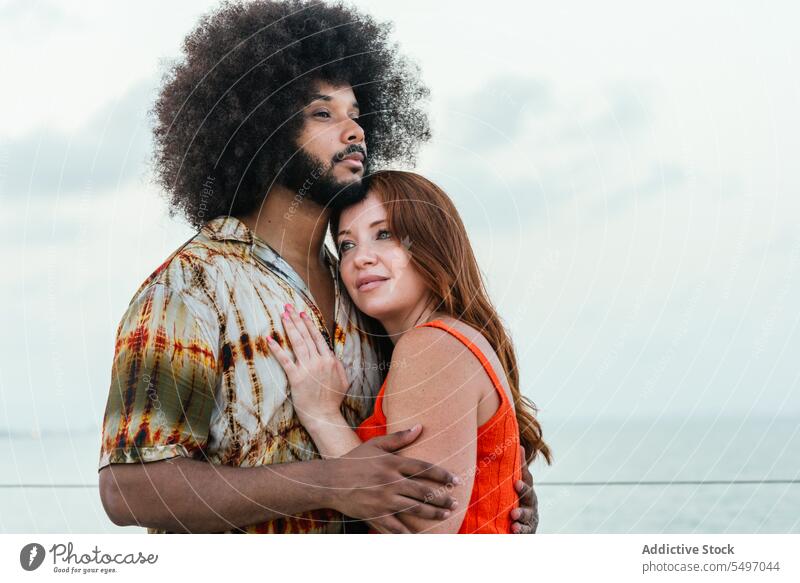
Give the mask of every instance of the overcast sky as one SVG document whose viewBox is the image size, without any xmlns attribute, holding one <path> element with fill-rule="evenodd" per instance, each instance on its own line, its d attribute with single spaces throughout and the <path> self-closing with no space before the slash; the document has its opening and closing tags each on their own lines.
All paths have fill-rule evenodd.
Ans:
<svg viewBox="0 0 800 583">
<path fill-rule="evenodd" d="M 792 3 L 726 2 L 669 2 L 657 7 L 638 2 L 480 2 L 364 1 L 354 3 L 379 18 L 394 21 L 396 41 L 419 62 L 430 89 L 435 138 L 424 149 L 417 170 L 444 185 L 462 213 L 494 298 L 516 341 L 524 391 L 536 401 L 542 418 L 685 415 L 799 415 L 797 395 L 800 353 L 800 178 L 796 169 L 800 147 L 798 6 Z M 166 59 L 178 57 L 181 40 L 213 2 L 58 3 L 16 0 L 0 3 L 0 203 L 0 326 L 0 427 L 18 431 L 95 429 L 102 420 L 117 324 L 139 283 L 193 231 L 171 218 L 148 174 L 149 130 L 144 115 L 152 103 Z"/>
</svg>

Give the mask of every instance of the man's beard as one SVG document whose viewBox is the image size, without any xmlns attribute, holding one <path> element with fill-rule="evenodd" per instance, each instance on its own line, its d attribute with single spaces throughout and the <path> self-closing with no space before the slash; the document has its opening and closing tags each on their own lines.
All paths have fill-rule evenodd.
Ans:
<svg viewBox="0 0 800 583">
<path fill-rule="evenodd" d="M 351 182 L 338 182 L 333 175 L 335 161 L 342 159 L 342 155 L 336 157 L 326 166 L 300 147 L 284 168 L 280 177 L 280 183 L 300 195 L 319 205 L 332 211 L 337 211 L 363 200 L 366 196 L 366 188 L 362 179 Z M 346 150 L 358 151 L 363 153 L 363 149 L 350 147 Z M 345 155 L 353 152 L 339 153 Z"/>
</svg>

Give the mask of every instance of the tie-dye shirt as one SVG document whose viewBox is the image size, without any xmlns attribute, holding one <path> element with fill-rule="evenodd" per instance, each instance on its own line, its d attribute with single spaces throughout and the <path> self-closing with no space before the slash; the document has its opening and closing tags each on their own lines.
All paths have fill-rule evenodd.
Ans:
<svg viewBox="0 0 800 583">
<path fill-rule="evenodd" d="M 325 247 L 324 253 L 336 286 L 334 339 L 330 338 L 307 285 L 280 255 L 235 217 L 222 215 L 208 222 L 195 236 L 175 252 L 139 287 L 118 327 L 108 400 L 104 416 L 99 469 L 109 464 L 148 462 L 184 456 L 217 464 L 250 467 L 320 458 L 316 447 L 294 413 L 286 375 L 268 348 L 267 335 L 287 346 L 280 315 L 286 302 L 311 314 L 322 333 L 343 363 L 351 383 L 341 410 L 354 428 L 370 415 L 381 380 L 376 349 L 364 327 L 362 318 L 336 276 L 336 257 Z M 343 517 L 332 509 L 320 509 L 225 532 L 342 532 Z M 149 533 L 165 531 L 148 528 Z"/>
</svg>

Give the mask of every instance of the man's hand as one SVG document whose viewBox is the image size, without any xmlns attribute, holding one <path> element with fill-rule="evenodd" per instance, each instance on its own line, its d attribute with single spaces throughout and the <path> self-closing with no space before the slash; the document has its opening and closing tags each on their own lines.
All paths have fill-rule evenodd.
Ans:
<svg viewBox="0 0 800 583">
<path fill-rule="evenodd" d="M 538 504 L 538 500 L 533 487 L 533 479 L 526 462 L 524 447 L 520 446 L 521 457 L 522 461 L 522 474 L 523 480 L 516 482 L 515 487 L 520 499 L 520 506 L 512 511 L 511 518 L 515 521 L 512 525 L 512 533 L 519 534 L 534 534 L 537 530 L 539 521 Z"/>
<path fill-rule="evenodd" d="M 458 484 L 461 480 L 449 472 L 431 463 L 401 456 L 390 453 L 411 444 L 420 434 L 421 426 L 417 425 L 412 429 L 396 432 L 368 440 L 342 457 L 325 460 L 333 469 L 329 477 L 331 492 L 332 507 L 349 516 L 367 521 L 380 532 L 393 533 L 410 533 L 411 531 L 400 518 L 404 514 L 430 519 L 443 519 L 448 517 L 456 499 L 449 495 L 448 484 Z"/>
</svg>

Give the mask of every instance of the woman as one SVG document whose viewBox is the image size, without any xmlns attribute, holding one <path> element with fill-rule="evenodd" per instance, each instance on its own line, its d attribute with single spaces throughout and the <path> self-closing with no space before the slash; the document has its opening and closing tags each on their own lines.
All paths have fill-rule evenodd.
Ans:
<svg viewBox="0 0 800 583">
<path fill-rule="evenodd" d="M 282 319 L 297 362 L 273 340 L 269 343 L 289 378 L 295 410 L 324 457 L 340 457 L 369 438 L 422 424 L 424 434 L 401 454 L 433 462 L 459 475 L 460 483 L 451 492 L 458 503 L 442 521 L 414 517 L 406 519 L 418 532 L 508 533 L 511 525 L 511 512 L 519 503 L 513 485 L 520 476 L 520 442 L 529 463 L 540 453 L 551 464 L 551 455 L 535 416 L 535 407 L 520 393 L 515 354 L 509 338 L 488 297 L 459 213 L 445 193 L 429 180 L 409 172 L 387 171 L 370 176 L 367 198 L 331 217 L 331 231 L 340 253 L 340 278 L 358 309 L 381 323 L 393 346 L 388 375 L 376 399 L 373 415 L 354 431 L 343 418 L 339 408 L 349 385 L 346 372 L 308 316 L 287 306 Z"/>
</svg>

